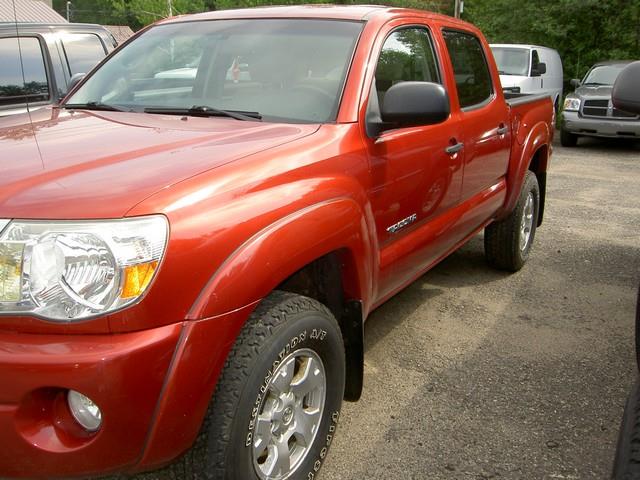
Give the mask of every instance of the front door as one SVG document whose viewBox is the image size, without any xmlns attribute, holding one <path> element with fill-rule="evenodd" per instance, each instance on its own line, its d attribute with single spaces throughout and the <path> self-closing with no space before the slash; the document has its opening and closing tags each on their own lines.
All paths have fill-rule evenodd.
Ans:
<svg viewBox="0 0 640 480">
<path fill-rule="evenodd" d="M 443 253 L 447 243 L 448 224 L 443 215 L 459 203 L 462 181 L 463 152 L 460 148 L 462 132 L 458 116 L 454 114 L 440 124 L 388 130 L 376 137 L 366 139 L 370 159 L 371 181 L 369 194 L 374 213 L 380 252 L 380 274 L 378 284 L 378 299 L 386 297 L 412 279 Z M 442 83 L 444 75 L 435 55 L 432 36 L 427 26 L 402 26 L 391 31 L 384 42 L 377 63 L 375 77 L 369 96 L 368 116 L 375 115 L 384 101 L 385 92 L 395 83 L 406 81 L 422 81 Z"/>
</svg>

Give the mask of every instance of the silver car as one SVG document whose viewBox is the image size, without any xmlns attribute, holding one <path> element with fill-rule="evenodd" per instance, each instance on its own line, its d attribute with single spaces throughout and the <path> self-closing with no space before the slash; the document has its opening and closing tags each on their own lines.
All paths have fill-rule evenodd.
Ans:
<svg viewBox="0 0 640 480">
<path fill-rule="evenodd" d="M 613 107 L 611 96 L 612 87 L 619 73 L 631 61 L 610 61 L 596 64 L 588 71 L 583 80 L 574 79 L 570 82 L 577 89 L 566 97 L 562 114 L 561 137 L 561 144 L 566 147 L 576 146 L 578 138 L 582 136 L 640 139 L 640 116 L 634 113 L 626 112 Z"/>
</svg>

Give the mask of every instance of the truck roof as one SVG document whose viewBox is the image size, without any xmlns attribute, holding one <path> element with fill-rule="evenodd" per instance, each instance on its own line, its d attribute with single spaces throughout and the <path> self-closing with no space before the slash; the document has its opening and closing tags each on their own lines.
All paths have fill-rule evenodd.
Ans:
<svg viewBox="0 0 640 480">
<path fill-rule="evenodd" d="M 22 31 L 32 31 L 39 32 L 57 30 L 107 30 L 102 25 L 86 23 L 49 23 L 27 22 L 0 22 L 0 31 L 15 30 L 16 26 Z"/>
<path fill-rule="evenodd" d="M 531 49 L 540 49 L 555 50 L 552 48 L 540 45 L 528 44 L 510 44 L 496 43 L 492 43 L 491 42 L 490 47 L 516 48 Z"/>
<path fill-rule="evenodd" d="M 625 65 L 629 64 L 633 62 L 632 60 L 611 60 L 607 61 L 604 61 L 598 62 L 593 65 L 593 67 L 600 66 L 606 66 L 621 65 Z"/>
<path fill-rule="evenodd" d="M 312 5 L 274 6 L 241 9 L 223 10 L 180 16 L 158 22 L 159 23 L 172 23 L 187 20 L 205 20 L 251 18 L 319 18 L 349 20 L 368 20 L 374 17 L 382 16 L 393 17 L 399 15 L 413 15 L 423 17 L 445 19 L 465 24 L 467 23 L 448 16 L 423 10 L 399 8 L 380 5 L 349 5 L 316 4 Z"/>
</svg>

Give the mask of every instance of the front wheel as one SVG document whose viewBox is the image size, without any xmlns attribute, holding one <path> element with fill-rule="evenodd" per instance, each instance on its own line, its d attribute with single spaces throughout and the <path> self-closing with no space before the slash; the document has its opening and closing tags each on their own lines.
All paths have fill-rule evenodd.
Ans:
<svg viewBox="0 0 640 480">
<path fill-rule="evenodd" d="M 573 147 L 577 146 L 578 136 L 567 131 L 563 129 L 561 129 L 560 133 L 560 137 L 561 145 L 564 147 Z"/>
<path fill-rule="evenodd" d="M 231 480 L 307 480 L 315 477 L 326 456 L 336 429 L 344 391 L 345 373 L 344 345 L 339 326 L 330 311 L 316 300 L 285 292 L 276 291 L 262 302 L 244 326 L 227 360 L 196 446 L 183 458 L 183 465 L 192 468 L 190 477 Z"/>
<path fill-rule="evenodd" d="M 484 239 L 485 255 L 489 264 L 497 268 L 514 272 L 520 270 L 528 258 L 536 232 L 540 198 L 539 187 L 535 174 L 527 170 L 519 197 L 514 209 L 505 219 L 492 223 L 485 228 Z"/>
</svg>

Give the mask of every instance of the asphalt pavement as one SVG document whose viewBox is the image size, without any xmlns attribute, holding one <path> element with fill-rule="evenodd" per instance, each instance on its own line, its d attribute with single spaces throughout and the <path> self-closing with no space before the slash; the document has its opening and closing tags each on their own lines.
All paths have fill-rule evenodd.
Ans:
<svg viewBox="0 0 640 480">
<path fill-rule="evenodd" d="M 556 145 L 548 177 L 548 194 L 544 225 L 538 230 L 530 260 L 516 275 L 492 270 L 484 261 L 481 234 L 374 312 L 366 323 L 365 388 L 361 401 L 345 404 L 338 432 L 320 476 L 321 480 L 364 479 L 607 479 L 610 474 L 623 406 L 634 379 L 633 325 L 636 294 L 640 280 L 640 144 L 583 139 L 577 148 L 566 149 Z"/>
</svg>

